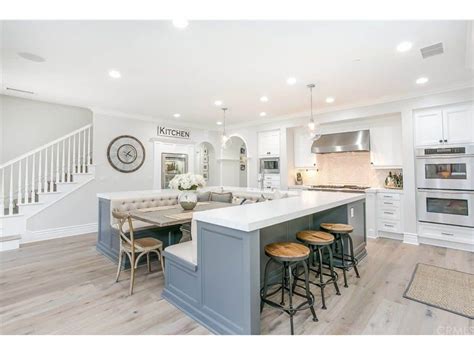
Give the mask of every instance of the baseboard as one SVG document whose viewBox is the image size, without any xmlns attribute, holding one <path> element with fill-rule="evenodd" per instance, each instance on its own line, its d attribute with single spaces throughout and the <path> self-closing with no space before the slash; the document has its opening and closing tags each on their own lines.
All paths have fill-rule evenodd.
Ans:
<svg viewBox="0 0 474 355">
<path fill-rule="evenodd" d="M 48 229 L 36 231 L 28 231 L 22 236 L 21 243 L 22 244 L 40 241 L 73 236 L 97 232 L 98 228 L 98 223 L 90 223 L 88 224 L 55 228 Z"/>
<path fill-rule="evenodd" d="M 413 233 L 403 233 L 403 242 L 407 244 L 418 245 L 419 245 L 418 236 L 417 234 Z"/>
<path fill-rule="evenodd" d="M 474 244 L 459 243 L 448 241 L 436 239 L 421 237 L 420 236 L 419 241 L 420 243 L 430 245 L 447 248 L 461 250 L 470 252 L 474 252 Z"/>
</svg>

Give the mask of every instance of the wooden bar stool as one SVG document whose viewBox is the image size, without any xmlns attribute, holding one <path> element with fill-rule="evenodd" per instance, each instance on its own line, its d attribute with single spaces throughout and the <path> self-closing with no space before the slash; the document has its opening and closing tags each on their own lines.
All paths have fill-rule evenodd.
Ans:
<svg viewBox="0 0 474 355">
<path fill-rule="evenodd" d="M 348 287 L 347 281 L 347 277 L 346 272 L 350 270 L 353 266 L 357 278 L 361 278 L 357 267 L 358 261 L 355 257 L 353 247 L 353 242 L 351 237 L 349 233 L 353 232 L 353 227 L 351 225 L 339 223 L 321 223 L 320 228 L 334 235 L 337 242 L 334 245 L 334 258 L 340 261 L 340 265 L 336 264 L 335 267 L 343 270 L 344 282 L 344 287 Z M 349 254 L 346 254 L 345 249 L 345 241 L 347 241 L 349 248 Z"/>
<path fill-rule="evenodd" d="M 272 307 L 279 309 L 290 315 L 291 334 L 294 334 L 293 316 L 298 311 L 310 308 L 313 317 L 313 321 L 318 321 L 314 308 L 314 296 L 310 291 L 308 269 L 306 262 L 308 259 L 310 252 L 309 248 L 302 244 L 291 242 L 279 242 L 266 245 L 264 249 L 266 255 L 270 258 L 266 264 L 264 275 L 264 285 L 260 292 L 261 298 L 261 312 L 265 303 Z M 276 263 L 282 266 L 282 276 L 281 281 L 270 283 L 268 279 L 269 275 L 269 264 Z M 293 268 L 299 264 L 303 265 L 305 277 L 305 286 L 297 285 L 293 276 Z M 296 306 L 293 305 L 293 294 L 307 299 L 305 301 Z M 281 302 L 278 304 L 268 298 L 278 293 L 281 290 Z M 285 290 L 289 296 L 289 306 L 286 308 L 284 300 Z M 268 287 L 279 285 L 277 289 L 268 293 Z M 304 294 L 294 291 L 296 287 L 303 288 Z"/>
<path fill-rule="evenodd" d="M 337 284 L 338 274 L 334 271 L 332 249 L 335 239 L 333 235 L 327 232 L 311 230 L 306 230 L 298 232 L 296 238 L 300 241 L 308 245 L 311 250 L 311 256 L 309 260 L 314 261 L 314 258 L 317 254 L 318 258 L 319 269 L 311 268 L 311 264 L 309 261 L 309 270 L 314 271 L 319 278 L 319 282 L 308 281 L 312 284 L 316 285 L 321 289 L 322 305 L 322 309 L 326 309 L 324 289 L 326 285 L 333 283 L 336 290 L 336 295 L 341 295 Z M 329 274 L 323 272 L 323 261 L 324 251 L 327 251 L 328 255 L 328 262 Z M 299 281 L 299 274 L 297 271 L 297 278 Z M 323 275 L 328 277 L 325 281 Z"/>
</svg>

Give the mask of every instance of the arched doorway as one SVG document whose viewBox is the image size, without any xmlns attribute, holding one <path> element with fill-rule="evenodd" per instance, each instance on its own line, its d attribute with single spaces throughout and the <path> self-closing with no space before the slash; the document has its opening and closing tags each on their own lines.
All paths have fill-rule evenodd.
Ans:
<svg viewBox="0 0 474 355">
<path fill-rule="evenodd" d="M 202 175 L 206 181 L 207 186 L 215 186 L 219 185 L 219 177 L 217 165 L 216 154 L 215 150 L 212 144 L 208 142 L 202 142 L 196 146 L 196 150 L 195 169 L 196 173 Z"/>
<path fill-rule="evenodd" d="M 248 187 L 248 158 L 247 145 L 241 137 L 235 135 L 230 137 L 221 151 L 221 184 L 225 186 Z"/>
</svg>

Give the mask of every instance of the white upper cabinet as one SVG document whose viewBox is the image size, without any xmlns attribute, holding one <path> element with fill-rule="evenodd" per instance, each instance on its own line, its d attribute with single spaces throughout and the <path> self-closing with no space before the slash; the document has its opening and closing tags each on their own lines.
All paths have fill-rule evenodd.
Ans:
<svg viewBox="0 0 474 355">
<path fill-rule="evenodd" d="M 311 147 L 313 142 L 310 137 L 307 127 L 299 127 L 294 129 L 294 164 L 295 168 L 314 168 L 316 165 L 316 154 L 311 153 Z"/>
<path fill-rule="evenodd" d="M 445 144 L 453 144 L 470 143 L 474 142 L 474 137 L 473 108 L 472 104 L 461 104 L 447 107 L 420 111 L 415 114 L 415 146 L 425 146 Z"/>
<path fill-rule="evenodd" d="M 377 169 L 378 168 L 384 169 L 391 168 L 402 168 L 402 150 L 401 143 L 402 139 L 401 134 L 401 124 L 399 120 L 391 122 L 388 125 L 378 126 L 370 128 L 370 139 L 371 161 L 372 166 Z"/>
<path fill-rule="evenodd" d="M 258 133 L 258 153 L 259 157 L 278 157 L 280 154 L 280 130 L 276 130 L 272 131 L 266 131 Z"/>
<path fill-rule="evenodd" d="M 419 112 L 415 115 L 415 146 L 426 146 L 435 145 L 443 143 L 443 119 L 441 110 L 426 110 Z"/>
<path fill-rule="evenodd" d="M 474 142 L 473 105 L 459 105 L 452 107 L 443 110 L 443 129 L 444 135 L 443 142 L 449 144 L 465 143 Z"/>
</svg>

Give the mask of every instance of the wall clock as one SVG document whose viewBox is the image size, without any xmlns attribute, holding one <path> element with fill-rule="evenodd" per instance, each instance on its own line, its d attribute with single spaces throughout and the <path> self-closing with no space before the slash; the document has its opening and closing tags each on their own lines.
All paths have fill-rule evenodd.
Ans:
<svg viewBox="0 0 474 355">
<path fill-rule="evenodd" d="M 143 144 L 135 137 L 127 135 L 123 135 L 112 140 L 107 149 L 107 158 L 112 167 L 121 172 L 126 173 L 130 173 L 136 171 L 143 165 L 145 158 L 145 150 Z"/>
</svg>

